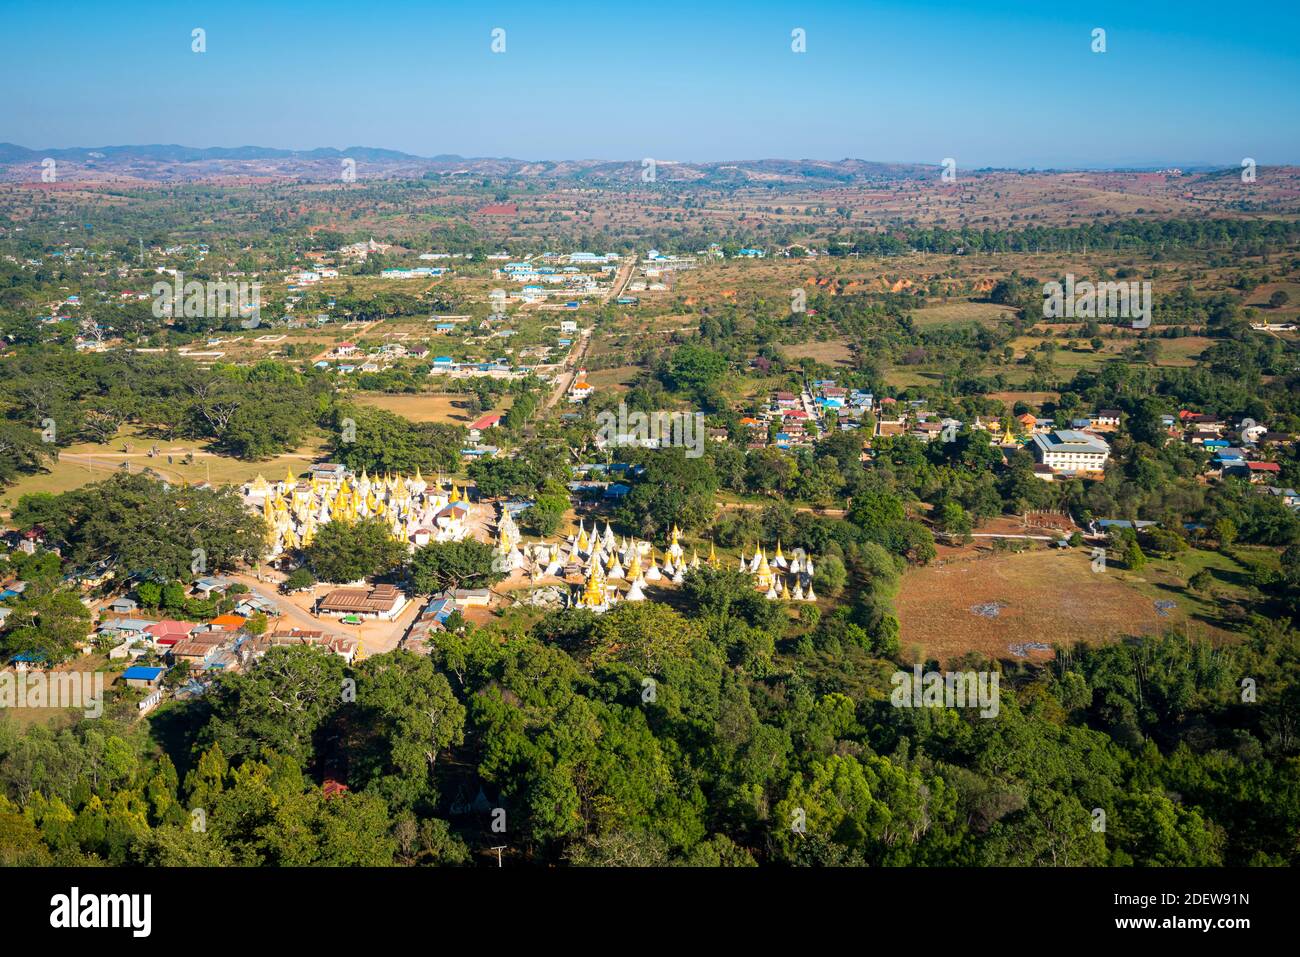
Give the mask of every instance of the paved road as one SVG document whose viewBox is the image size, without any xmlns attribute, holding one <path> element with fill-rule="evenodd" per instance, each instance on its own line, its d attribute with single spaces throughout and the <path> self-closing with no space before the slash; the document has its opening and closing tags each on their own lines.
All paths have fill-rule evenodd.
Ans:
<svg viewBox="0 0 1300 957">
<path fill-rule="evenodd" d="M 550 410 L 564 395 L 574 380 L 589 347 L 593 330 L 587 329 L 582 332 L 578 341 L 562 364 L 561 369 L 556 375 L 555 385 L 544 406 L 544 410 Z"/>
</svg>

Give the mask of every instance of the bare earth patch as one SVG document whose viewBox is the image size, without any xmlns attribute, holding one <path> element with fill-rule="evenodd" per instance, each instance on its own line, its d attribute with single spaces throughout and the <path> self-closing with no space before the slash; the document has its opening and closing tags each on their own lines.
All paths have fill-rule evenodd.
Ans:
<svg viewBox="0 0 1300 957">
<path fill-rule="evenodd" d="M 1080 641 L 1096 645 L 1129 635 L 1150 634 L 1185 622 L 1186 612 L 1177 606 L 1162 617 L 1150 597 L 1124 583 L 1123 571 L 1092 572 L 1087 549 L 1063 551 L 1040 549 L 1015 555 L 990 555 L 907 571 L 897 602 L 903 656 L 936 659 L 945 664 L 972 650 L 1002 661 L 1017 659 L 1010 646 L 1035 642 L 1068 646 Z M 1029 650 L 1024 658 L 1039 662 L 1051 660 L 1051 650 Z"/>
</svg>

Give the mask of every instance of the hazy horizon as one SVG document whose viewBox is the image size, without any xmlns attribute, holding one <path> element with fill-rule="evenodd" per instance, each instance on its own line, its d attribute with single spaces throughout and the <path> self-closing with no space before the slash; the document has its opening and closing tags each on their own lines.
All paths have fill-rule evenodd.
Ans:
<svg viewBox="0 0 1300 957">
<path fill-rule="evenodd" d="M 231 151 L 258 150 L 305 154 L 332 150 L 340 155 L 359 150 L 400 153 L 413 159 L 424 160 L 504 161 L 523 163 L 596 163 L 601 164 L 640 163 L 643 157 L 609 157 L 587 156 L 567 158 L 509 155 L 480 155 L 451 150 L 435 154 L 416 154 L 377 144 L 354 144 L 347 146 L 324 144 L 302 148 L 279 146 L 261 143 L 213 144 L 198 145 L 191 143 L 111 143 L 99 144 L 75 143 L 66 145 L 37 147 L 0 140 L 0 146 L 15 146 L 33 153 L 75 151 L 175 149 L 202 151 Z M 1164 161 L 1138 164 L 1091 164 L 1040 166 L 992 164 L 970 168 L 975 171 L 983 170 L 1017 172 L 1118 172 L 1178 168 L 1189 170 L 1237 169 L 1238 162 L 1169 159 Z M 694 159 L 654 157 L 659 165 L 787 162 L 832 163 L 856 162 L 893 166 L 941 166 L 938 161 L 857 156 L 790 156 L 734 156 Z M 1279 162 L 1259 165 L 1296 166 L 1300 163 Z"/>
</svg>

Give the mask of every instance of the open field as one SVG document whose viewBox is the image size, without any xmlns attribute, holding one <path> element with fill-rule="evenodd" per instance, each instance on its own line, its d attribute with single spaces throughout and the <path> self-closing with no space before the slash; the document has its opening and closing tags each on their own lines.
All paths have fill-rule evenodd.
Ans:
<svg viewBox="0 0 1300 957">
<path fill-rule="evenodd" d="M 1247 565 L 1233 557 L 1209 549 L 1190 549 L 1171 559 L 1149 559 L 1140 576 L 1129 580 L 1131 585 L 1156 600 L 1174 599 L 1193 618 L 1219 631 L 1230 632 L 1231 624 L 1223 620 L 1224 604 L 1249 604 L 1253 597 L 1249 587 Z M 1243 547 L 1236 550 L 1241 558 L 1276 569 L 1279 558 L 1275 550 L 1259 547 Z M 1185 587 L 1185 581 L 1199 570 L 1207 570 L 1213 578 L 1207 593 L 1198 593 Z"/>
<path fill-rule="evenodd" d="M 394 394 L 374 393 L 365 393 L 354 396 L 359 404 L 389 411 L 415 422 L 437 422 L 457 424 L 468 424 L 485 413 L 472 413 L 462 406 L 471 397 L 461 394 L 449 393 Z M 502 396 L 497 399 L 492 411 L 503 411 L 511 405 L 512 396 Z"/>
<path fill-rule="evenodd" d="M 87 708 L 18 707 L 2 707 L 0 711 L 0 721 L 10 721 L 22 728 L 34 725 L 46 725 L 55 730 L 70 726 L 88 714 Z M 110 670 L 105 670 L 110 663 L 106 655 L 94 654 L 75 658 L 52 669 L 52 674 L 85 673 L 103 672 L 103 682 L 106 693 L 113 688 L 126 664 L 125 662 L 115 662 Z M 14 673 L 14 682 L 24 680 L 24 674 Z"/>
<path fill-rule="evenodd" d="M 1029 642 L 1066 645 L 1112 641 L 1128 635 L 1150 634 L 1176 627 L 1221 641 L 1230 635 L 1207 617 L 1211 610 L 1200 601 L 1188 601 L 1182 590 L 1156 584 L 1162 573 L 1148 567 L 1140 577 L 1114 566 L 1101 573 L 1092 572 L 1088 549 L 1036 549 L 1018 554 L 983 553 L 978 557 L 907 571 L 897 603 L 903 656 L 949 662 L 970 651 L 997 659 L 1014 659 L 1010 645 Z M 1051 650 L 1029 650 L 1030 661 L 1049 661 Z M 1162 616 L 1154 604 L 1160 599 L 1177 603 Z M 998 605 L 995 615 L 977 613 L 973 607 Z"/>
<path fill-rule="evenodd" d="M 993 325 L 1014 315 L 1014 310 L 1009 307 L 997 304 L 962 300 L 932 305 L 911 312 L 911 320 L 917 328 L 922 329 L 935 326 L 980 323 L 987 325 Z"/>
<path fill-rule="evenodd" d="M 214 485 L 245 483 L 261 473 L 266 478 L 280 479 L 288 469 L 295 474 L 303 472 L 309 464 L 325 457 L 321 439 L 313 439 L 297 451 L 259 462 L 246 462 L 212 453 L 187 442 L 167 442 L 125 433 L 109 445 L 82 443 L 60 450 L 60 457 L 46 472 L 24 475 L 0 494 L 0 508 L 8 512 L 23 494 L 38 492 L 62 493 L 107 478 L 120 471 L 123 463 L 128 463 L 133 474 L 148 467 L 168 481 L 194 484 L 210 481 Z M 161 453 L 151 458 L 147 453 L 151 445 L 156 445 Z M 188 452 L 194 454 L 194 463 L 187 465 L 182 461 Z M 122 452 L 124 443 L 130 451 Z"/>
<path fill-rule="evenodd" d="M 894 389 L 900 390 L 915 386 L 925 386 L 938 387 L 943 382 L 943 374 L 939 372 L 932 372 L 912 367 L 901 367 L 893 366 L 885 374 L 886 385 Z"/>
<path fill-rule="evenodd" d="M 1034 407 L 1041 407 L 1044 402 L 1055 402 L 1059 400 L 1060 393 L 1052 391 L 1002 391 L 1004 392 L 989 393 L 988 398 L 1002 402 L 1005 406 L 1008 413 L 1012 410 L 1017 402 L 1023 402 Z"/>
<path fill-rule="evenodd" d="M 1158 340 L 1159 350 L 1157 365 L 1164 366 L 1177 366 L 1190 367 L 1195 365 L 1196 358 L 1207 348 L 1213 344 L 1214 340 L 1205 337 L 1195 336 L 1189 336 L 1181 338 Z"/>
<path fill-rule="evenodd" d="M 597 391 L 627 391 L 643 370 L 637 366 L 620 366 L 612 368 L 593 370 L 588 373 L 587 380 Z"/>
<path fill-rule="evenodd" d="M 806 357 L 827 365 L 852 366 L 853 354 L 846 340 L 839 338 L 824 341 L 812 341 L 796 345 L 781 345 L 780 350 L 789 360 L 797 361 Z"/>
</svg>

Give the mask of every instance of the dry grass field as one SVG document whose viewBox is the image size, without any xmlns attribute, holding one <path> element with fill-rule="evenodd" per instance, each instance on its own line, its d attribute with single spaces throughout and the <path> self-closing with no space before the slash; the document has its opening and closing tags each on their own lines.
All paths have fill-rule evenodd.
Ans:
<svg viewBox="0 0 1300 957">
<path fill-rule="evenodd" d="M 643 370 L 637 366 L 620 366 L 606 369 L 593 370 L 588 373 L 587 380 L 598 392 L 623 392 L 628 391 L 633 383 Z"/>
<path fill-rule="evenodd" d="M 1000 554 L 982 550 L 978 556 L 907 571 L 897 603 L 903 655 L 949 662 L 972 650 L 995 659 L 1017 659 L 1010 646 L 1031 642 L 1068 645 L 1081 641 L 1096 643 L 1187 625 L 1189 632 L 1223 640 L 1228 634 L 1193 614 L 1188 602 L 1179 600 L 1174 591 L 1162 591 L 1157 599 L 1146 581 L 1114 566 L 1101 573 L 1092 572 L 1088 549 L 1057 550 L 1043 547 L 1018 554 Z M 1051 650 L 1029 650 L 1028 660 L 1042 662 L 1051 659 Z M 1163 616 L 1155 605 L 1156 600 L 1174 600 L 1177 604 Z M 985 614 L 972 610 L 984 605 Z"/>
<path fill-rule="evenodd" d="M 995 325 L 998 321 L 1012 317 L 1015 311 L 1009 307 L 998 304 L 960 300 L 925 307 L 911 312 L 912 323 L 919 329 L 936 326 L 965 324 L 978 322 L 987 325 Z"/>
<path fill-rule="evenodd" d="M 853 354 L 846 339 L 836 338 L 825 341 L 812 341 L 796 345 L 782 345 L 779 350 L 789 359 L 795 361 L 804 358 L 811 358 L 818 362 L 828 365 L 849 366 L 853 365 Z"/>
<path fill-rule="evenodd" d="M 43 724 L 55 730 L 68 727 L 89 714 L 94 714 L 94 705 L 87 708 L 17 707 L 6 707 L 0 711 L 0 721 L 10 721 L 22 728 Z M 106 655 L 94 654 L 89 656 L 77 657 L 51 670 L 53 674 L 82 673 L 92 673 L 104 669 L 109 663 Z M 112 671 L 105 671 L 103 675 L 104 691 L 110 692 L 120 677 L 122 666 L 118 664 Z M 17 673 L 14 680 L 23 680 L 23 675 Z"/>
<path fill-rule="evenodd" d="M 354 398 L 360 404 L 389 411 L 415 422 L 437 422 L 457 424 L 467 424 L 485 413 L 472 413 L 459 405 L 467 400 L 467 396 L 451 393 L 393 394 L 377 393 L 357 393 Z M 500 396 L 492 411 L 504 411 L 511 403 L 513 396 Z"/>
<path fill-rule="evenodd" d="M 1195 336 L 1188 336 L 1183 338 L 1159 340 L 1159 357 L 1156 365 L 1190 367 L 1195 365 L 1197 357 L 1207 348 L 1213 344 L 1214 340 L 1205 337 Z"/>
<path fill-rule="evenodd" d="M 939 387 L 944 379 L 942 373 L 925 371 L 917 368 L 896 366 L 889 368 L 885 375 L 885 381 L 887 386 L 896 390 L 900 390 L 915 386 L 919 387 L 924 386 Z"/>
<path fill-rule="evenodd" d="M 1041 407 L 1044 402 L 1057 402 L 1061 396 L 1058 392 L 1050 391 L 1004 391 L 995 393 L 989 393 L 988 398 L 1002 402 L 1009 413 L 1017 402 L 1023 402 L 1036 408 Z"/>
<path fill-rule="evenodd" d="M 85 443 L 74 445 L 60 451 L 60 458 L 47 471 L 23 476 L 0 494 L 0 508 L 6 512 L 14 506 L 22 495 L 37 492 L 61 493 L 107 478 L 121 471 L 122 463 L 129 463 L 132 474 L 149 468 L 168 481 L 194 484 L 210 482 L 214 485 L 241 484 L 260 474 L 269 479 L 281 479 L 287 470 L 297 474 L 304 472 L 309 464 L 325 457 L 323 442 L 315 437 L 297 451 L 259 462 L 246 462 L 215 454 L 185 442 L 168 442 L 143 438 L 127 432 L 108 445 Z M 151 459 L 147 452 L 154 444 L 160 453 Z M 183 460 L 188 453 L 194 453 L 193 463 L 185 464 Z M 125 443 L 129 452 L 121 451 Z"/>
</svg>

